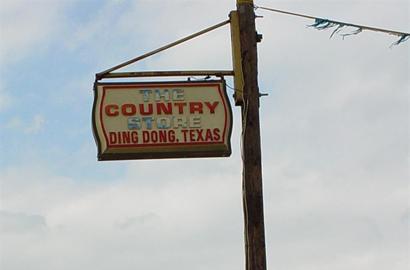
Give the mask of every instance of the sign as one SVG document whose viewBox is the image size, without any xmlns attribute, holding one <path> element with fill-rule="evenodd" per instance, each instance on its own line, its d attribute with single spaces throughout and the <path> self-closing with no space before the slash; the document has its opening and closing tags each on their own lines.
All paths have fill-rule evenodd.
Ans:
<svg viewBox="0 0 410 270">
<path fill-rule="evenodd" d="M 231 152 L 230 141 L 232 125 L 232 114 L 230 104 L 226 94 L 225 80 L 212 80 L 214 81 L 175 82 L 113 83 L 95 83 L 92 119 L 94 136 L 98 147 L 98 160 L 152 159 L 161 158 L 211 157 L 223 157 L 230 156 Z"/>
</svg>

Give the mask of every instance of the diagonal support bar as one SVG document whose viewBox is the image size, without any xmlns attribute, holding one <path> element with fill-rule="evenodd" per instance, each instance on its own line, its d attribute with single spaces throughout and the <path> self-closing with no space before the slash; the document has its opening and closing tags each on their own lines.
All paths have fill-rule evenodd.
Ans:
<svg viewBox="0 0 410 270">
<path fill-rule="evenodd" d="M 230 20 L 227 20 L 220 23 L 207 28 L 188 36 L 171 43 L 161 47 L 157 49 L 142 55 L 125 62 L 122 63 L 111 68 L 96 74 L 96 79 L 98 80 L 104 78 L 106 74 L 119 69 L 126 66 L 151 56 L 168 49 L 185 42 L 192 39 L 209 32 L 221 27 L 225 25 L 230 23 Z"/>
</svg>

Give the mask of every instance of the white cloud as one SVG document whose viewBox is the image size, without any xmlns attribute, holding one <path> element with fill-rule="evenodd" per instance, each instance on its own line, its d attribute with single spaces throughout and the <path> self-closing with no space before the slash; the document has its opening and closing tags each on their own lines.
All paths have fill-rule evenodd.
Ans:
<svg viewBox="0 0 410 270">
<path fill-rule="evenodd" d="M 236 179 L 229 175 L 222 175 L 215 171 L 213 175 L 193 180 L 189 174 L 182 175 L 162 186 L 145 184 L 142 188 L 131 174 L 121 181 L 94 186 L 85 185 L 53 175 L 44 167 L 32 166 L 21 168 L 10 169 L 0 174 L 2 190 L 1 196 L 2 200 L 1 208 L 5 217 L 2 222 L 8 226 L 13 223 L 16 228 L 43 227 L 40 239 L 32 241 L 36 235 L 23 233 L 2 234 L 2 244 L 3 248 L 1 266 L 10 269 L 22 269 L 41 261 L 42 269 L 83 269 L 87 268 L 110 269 L 117 267 L 120 260 L 122 269 L 133 269 L 136 265 L 145 269 L 162 269 L 166 261 L 169 267 L 177 267 L 181 269 L 192 269 L 192 264 L 200 268 L 207 266 L 213 269 L 224 269 L 224 265 L 240 267 L 242 261 L 236 259 L 242 255 L 242 236 L 240 194 Z M 18 256 L 23 248 L 24 257 Z M 73 263 L 67 264 L 63 262 L 68 259 Z M 209 246 L 207 241 L 214 241 L 213 245 Z M 224 177 L 225 181 L 220 181 L 220 177 Z M 51 261 L 45 258 L 57 258 Z M 15 261 L 17 255 L 20 259 Z"/>
<path fill-rule="evenodd" d="M 0 112 L 5 110 L 9 108 L 12 104 L 13 100 L 9 93 L 3 90 L 3 88 L 0 83 Z"/>
<path fill-rule="evenodd" d="M 11 118 L 5 126 L 6 128 L 15 130 L 19 130 L 25 133 L 26 134 L 36 134 L 43 130 L 43 128 L 46 122 L 45 117 L 41 114 L 37 114 L 32 117 L 32 119 L 26 118 L 22 118 L 18 116 Z"/>
<path fill-rule="evenodd" d="M 31 134 L 35 134 L 41 131 L 42 130 L 45 123 L 45 119 L 43 115 L 39 114 L 38 114 L 34 116 L 32 121 L 29 125 L 24 128 L 25 133 Z"/>
<path fill-rule="evenodd" d="M 1 234 L 18 233 L 35 233 L 43 231 L 46 227 L 46 223 L 44 217 L 37 215 L 29 215 L 22 213 L 15 213 L 3 211 L 0 211 L 0 230 Z"/>
<path fill-rule="evenodd" d="M 0 36 L 1 40 L 0 47 L 0 66 L 4 67 L 8 64 L 13 63 L 24 57 L 35 47 L 37 51 L 43 47 L 57 30 L 59 23 L 59 19 L 61 15 L 61 9 L 67 1 L 61 1 L 39 0 L 35 1 L 19 0 L 2 0 L 0 4 Z"/>
</svg>

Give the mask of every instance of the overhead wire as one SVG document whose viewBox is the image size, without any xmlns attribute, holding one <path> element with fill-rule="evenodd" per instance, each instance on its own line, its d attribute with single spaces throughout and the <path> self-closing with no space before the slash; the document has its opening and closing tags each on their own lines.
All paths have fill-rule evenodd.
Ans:
<svg viewBox="0 0 410 270">
<path fill-rule="evenodd" d="M 364 30 L 386 33 L 392 35 L 399 37 L 400 38 L 391 45 L 391 46 L 395 45 L 399 45 L 400 43 L 404 42 L 410 38 L 410 33 L 397 31 L 381 28 L 352 23 L 348 22 L 344 22 L 322 18 L 304 14 L 266 7 L 254 5 L 255 10 L 259 9 L 277 13 L 311 19 L 315 20 L 314 24 L 308 25 L 308 27 L 312 27 L 318 30 L 323 30 L 331 28 L 336 27 L 336 28 L 332 33 L 330 37 L 331 39 L 337 32 L 338 34 L 343 27 L 353 27 L 357 29 L 350 33 L 340 35 L 344 38 L 346 36 L 359 34 Z"/>
</svg>

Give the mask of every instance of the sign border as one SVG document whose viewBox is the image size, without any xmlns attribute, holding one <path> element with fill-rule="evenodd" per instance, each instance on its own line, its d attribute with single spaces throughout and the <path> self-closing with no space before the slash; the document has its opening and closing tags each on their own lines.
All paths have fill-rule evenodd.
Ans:
<svg viewBox="0 0 410 270">
<path fill-rule="evenodd" d="M 224 79 L 220 79 L 218 80 L 179 81 L 170 81 L 126 82 L 95 82 L 94 87 L 94 98 L 92 112 L 92 126 L 94 138 L 96 142 L 98 150 L 98 154 L 97 157 L 99 161 L 114 160 L 126 160 L 149 159 L 183 158 L 195 158 L 226 157 L 230 156 L 232 152 L 231 147 L 231 139 L 233 122 L 232 113 L 232 108 L 226 90 L 226 84 Z M 219 143 L 195 144 L 196 151 L 182 150 L 171 152 L 154 151 L 149 153 L 145 152 L 141 153 L 102 153 L 102 144 L 98 134 L 97 128 L 96 113 L 99 96 L 98 86 L 133 86 L 137 85 L 144 86 L 167 85 L 174 86 L 179 85 L 183 86 L 196 85 L 205 85 L 207 84 L 214 85 L 218 84 L 222 86 L 219 90 L 226 112 L 226 122 L 229 121 L 226 126 L 225 135 L 222 137 L 223 141 L 227 138 L 227 148 L 225 151 L 217 150 L 209 150 L 209 145 L 214 146 L 221 145 L 225 143 Z M 138 146 L 143 150 L 144 146 Z M 164 145 L 164 147 L 171 146 L 169 145 Z M 181 148 L 185 147 L 181 144 Z M 146 146 L 148 148 L 153 146 Z M 128 146 L 132 148 L 134 146 Z"/>
</svg>

